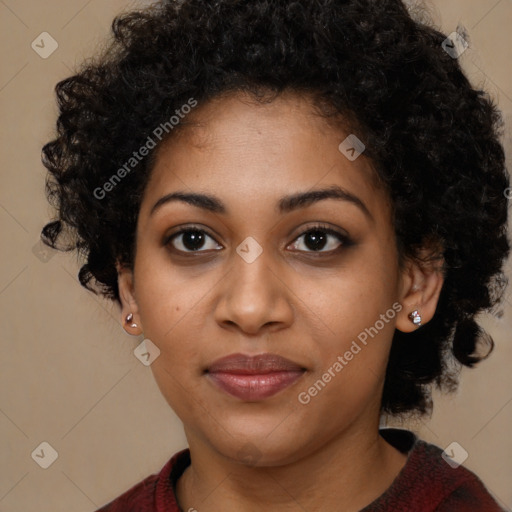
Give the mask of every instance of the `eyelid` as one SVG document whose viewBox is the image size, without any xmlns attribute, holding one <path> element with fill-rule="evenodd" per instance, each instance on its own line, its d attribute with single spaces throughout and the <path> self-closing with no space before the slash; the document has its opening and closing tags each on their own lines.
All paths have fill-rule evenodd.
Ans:
<svg viewBox="0 0 512 512">
<path fill-rule="evenodd" d="M 335 228 L 328 223 L 320 222 L 314 222 L 310 225 L 305 226 L 307 227 L 301 226 L 299 233 L 295 236 L 294 240 L 303 235 L 311 231 L 318 230 L 324 231 L 328 233 L 339 237 L 343 239 L 349 239 L 349 235 L 346 231 L 341 228 Z"/>
</svg>

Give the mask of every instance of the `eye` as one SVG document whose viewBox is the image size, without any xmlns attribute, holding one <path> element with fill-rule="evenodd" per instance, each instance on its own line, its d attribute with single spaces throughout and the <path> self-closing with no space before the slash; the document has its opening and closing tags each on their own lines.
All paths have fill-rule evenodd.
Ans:
<svg viewBox="0 0 512 512">
<path fill-rule="evenodd" d="M 351 242 L 347 235 L 337 232 L 331 228 L 319 225 L 311 228 L 302 233 L 290 247 L 303 252 L 324 253 L 334 252 L 342 246 L 348 246 Z M 303 239 L 303 241 L 299 242 L 296 241 Z"/>
<path fill-rule="evenodd" d="M 348 236 L 333 229 L 322 225 L 318 225 L 310 228 L 297 237 L 290 247 L 301 252 L 320 253 L 327 253 L 334 252 L 342 246 L 349 246 L 351 242 Z M 223 248 L 204 230 L 198 227 L 186 227 L 181 229 L 177 232 L 167 237 L 164 241 L 165 246 L 171 245 L 175 251 L 185 253 L 196 253 L 205 252 L 211 250 L 218 250 Z"/>
<path fill-rule="evenodd" d="M 198 228 L 187 227 L 180 230 L 167 238 L 164 242 L 165 246 L 171 244 L 173 248 L 180 252 L 205 252 L 206 250 L 210 250 L 218 248 L 223 248 L 214 239 L 203 230 Z"/>
</svg>

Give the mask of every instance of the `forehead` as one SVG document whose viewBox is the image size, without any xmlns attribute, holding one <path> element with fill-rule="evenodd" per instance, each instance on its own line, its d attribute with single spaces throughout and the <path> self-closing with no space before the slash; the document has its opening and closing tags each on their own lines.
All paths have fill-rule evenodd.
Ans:
<svg viewBox="0 0 512 512">
<path fill-rule="evenodd" d="M 186 138 L 186 143 L 192 145 L 197 149 L 210 150 L 223 144 L 227 135 L 230 140 L 249 135 L 251 131 L 255 134 L 263 136 L 271 130 L 270 140 L 275 140 L 276 135 L 279 139 L 287 137 L 305 135 L 313 142 L 312 131 L 319 136 L 324 136 L 328 133 L 336 132 L 339 136 L 350 131 L 347 120 L 338 115 L 337 121 L 328 120 L 320 114 L 312 95 L 302 92 L 286 90 L 277 95 L 264 92 L 258 100 L 252 93 L 242 91 L 226 92 L 198 106 L 180 122 L 176 135 L 168 140 L 167 146 Z"/>
<path fill-rule="evenodd" d="M 201 104 L 185 117 L 177 131 L 159 147 L 145 196 L 152 199 L 173 189 L 216 190 L 228 200 L 243 197 L 265 200 L 300 190 L 306 190 L 319 185 L 337 184 L 357 192 L 368 200 L 377 199 L 387 201 L 387 196 L 378 190 L 375 172 L 369 160 L 362 155 L 352 162 L 339 150 L 339 146 L 350 134 L 342 123 L 335 125 L 318 114 L 311 99 L 304 95 L 285 93 L 267 102 L 259 102 L 247 93 L 232 93 Z"/>
</svg>

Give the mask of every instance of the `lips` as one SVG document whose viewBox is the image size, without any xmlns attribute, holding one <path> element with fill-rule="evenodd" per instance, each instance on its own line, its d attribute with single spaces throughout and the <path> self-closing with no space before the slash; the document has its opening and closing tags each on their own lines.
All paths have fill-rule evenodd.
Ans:
<svg viewBox="0 0 512 512">
<path fill-rule="evenodd" d="M 258 401 L 269 397 L 290 386 L 304 374 L 305 368 L 287 359 L 275 354 L 264 354 L 253 356 L 248 356 L 241 354 L 234 354 L 217 360 L 206 370 L 207 378 L 218 388 L 232 396 L 247 401 Z"/>
</svg>

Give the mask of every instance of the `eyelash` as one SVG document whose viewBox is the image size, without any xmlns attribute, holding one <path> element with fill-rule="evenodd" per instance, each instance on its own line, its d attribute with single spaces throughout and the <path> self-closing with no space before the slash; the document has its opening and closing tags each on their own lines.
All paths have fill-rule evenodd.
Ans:
<svg viewBox="0 0 512 512">
<path fill-rule="evenodd" d="M 347 247 L 353 244 L 348 236 L 322 224 L 318 224 L 308 228 L 297 236 L 293 241 L 292 244 L 305 235 L 312 232 L 319 231 L 325 234 L 334 236 L 339 240 L 340 244 L 337 248 L 327 251 L 320 250 L 318 251 L 310 250 L 306 251 L 298 250 L 302 253 L 318 255 L 332 255 L 340 250 L 341 247 Z M 191 232 L 197 232 L 205 234 L 212 239 L 218 244 L 214 238 L 205 230 L 197 226 L 192 225 L 181 228 L 180 230 L 165 238 L 163 242 L 164 246 L 169 246 L 174 238 L 176 238 L 180 235 Z M 198 254 L 208 252 L 200 249 L 195 251 L 189 250 L 185 251 L 172 247 L 172 250 L 182 254 Z"/>
</svg>

